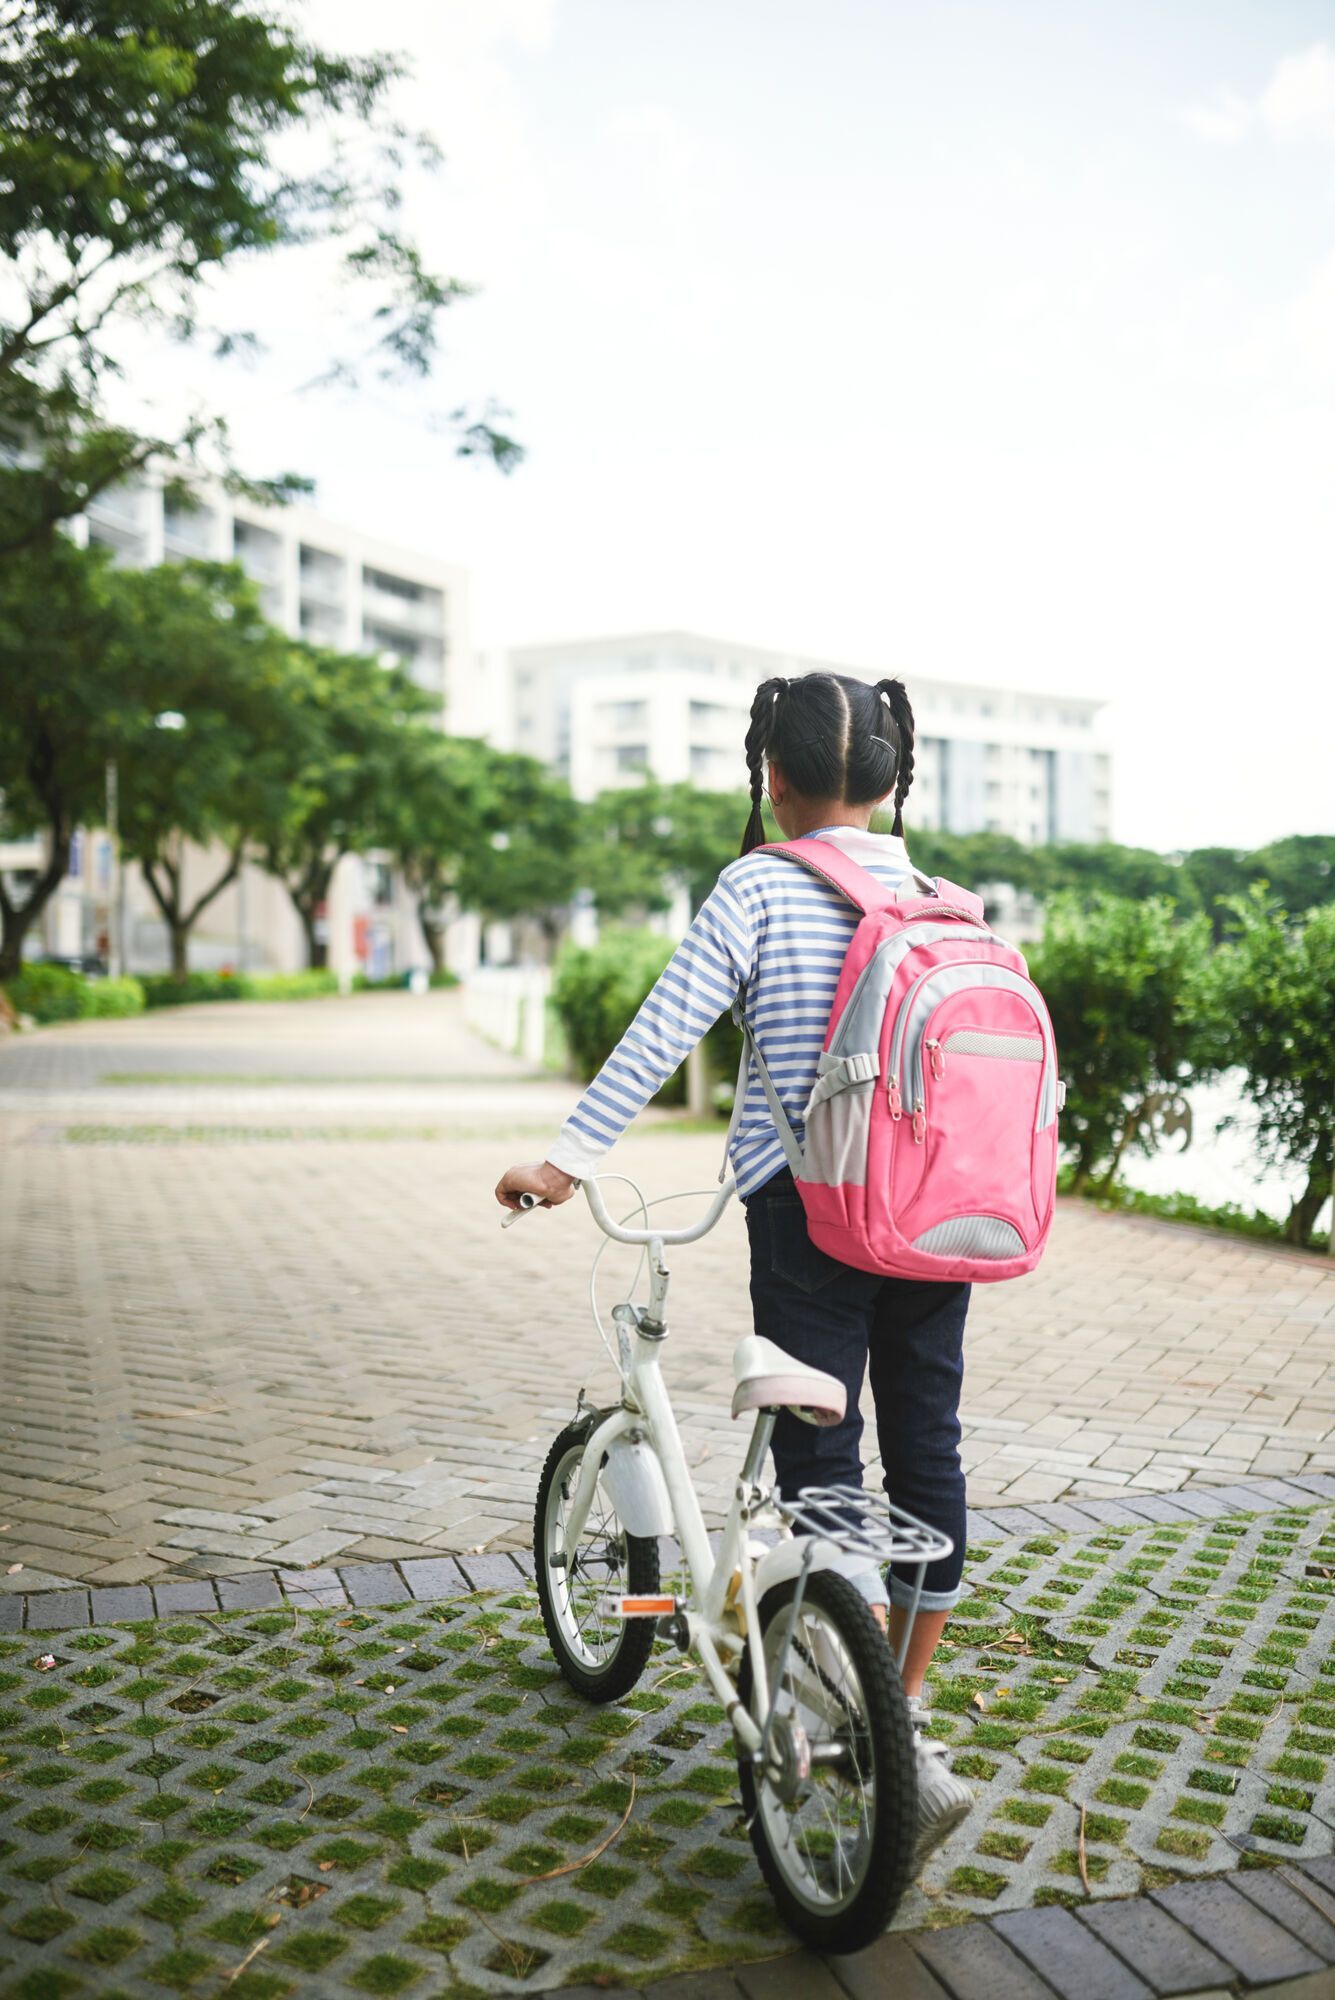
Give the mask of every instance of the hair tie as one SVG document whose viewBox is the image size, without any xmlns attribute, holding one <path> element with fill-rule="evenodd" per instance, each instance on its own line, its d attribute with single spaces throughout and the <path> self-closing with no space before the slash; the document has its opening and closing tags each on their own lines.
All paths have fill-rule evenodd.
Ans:
<svg viewBox="0 0 1335 2000">
<path fill-rule="evenodd" d="M 893 712 L 889 695 L 884 689 L 879 689 L 878 692 L 883 703 Z"/>
</svg>

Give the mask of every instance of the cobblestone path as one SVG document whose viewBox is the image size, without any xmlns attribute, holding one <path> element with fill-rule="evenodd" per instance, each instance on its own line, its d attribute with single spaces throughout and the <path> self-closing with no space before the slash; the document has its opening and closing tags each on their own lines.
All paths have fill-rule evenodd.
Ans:
<svg viewBox="0 0 1335 2000">
<path fill-rule="evenodd" d="M 525 1545 L 537 1466 L 582 1382 L 605 1394 L 611 1377 L 588 1318 L 585 1284 L 598 1235 L 583 1207 L 534 1216 L 502 1235 L 489 1189 L 511 1158 L 538 1155 L 572 1095 L 468 1036 L 455 996 L 394 994 L 301 1004 L 216 1006 L 54 1029 L 0 1043 L 0 1558 L 0 1586 L 15 1591 L 401 1557 Z M 1138 1219 L 1104 1217 L 1067 1205 L 1040 1273 L 975 1293 L 965 1400 L 967 1461 L 973 1505 L 1017 1505 L 1335 1471 L 1335 1271 L 1321 1262 Z M 668 1373 L 696 1477 L 712 1507 L 725 1495 L 741 1442 L 727 1416 L 730 1347 L 747 1324 L 743 1218 L 734 1211 L 707 1241 L 676 1254 Z M 713 1184 L 720 1141 L 660 1119 L 624 1143 L 614 1163 L 656 1193 Z M 630 1267 L 607 1257 L 610 1302 Z"/>
<path fill-rule="evenodd" d="M 240 2000 L 335 2000 L 346 1994 L 524 1992 L 575 1980 L 632 1984 L 689 1967 L 774 1956 L 793 1947 L 762 1885 L 739 1810 L 736 1767 L 719 1709 L 693 1671 L 660 1644 L 635 1691 L 603 1709 L 578 1702 L 554 1672 L 531 1590 L 515 1569 L 511 1587 L 428 1603 L 178 1613 L 156 1622 L 0 1638 L 0 1779 L 7 1805 L 0 1855 L 0 1989 L 17 2000 L 224 1989 Z M 1070 1906 L 1121 1938 L 1129 1895 L 1150 1889 L 1176 1910 L 1176 1880 L 1229 1874 L 1294 1930 L 1329 1937 L 1319 1886 L 1284 1864 L 1322 1867 L 1335 1830 L 1335 1534 L 1331 1504 L 1261 1517 L 1010 1539 L 971 1557 L 968 1596 L 929 1686 L 935 1719 L 978 1803 L 903 1901 L 894 1925 L 933 1963 L 922 1929 L 1034 1907 Z M 1257 1917 L 1268 1976 L 1327 1963 Z M 877 1992 L 875 1951 L 842 1964 L 852 1993 Z M 966 1990 L 1036 1994 L 1005 1953 L 1012 1983 Z M 1205 1983 L 1222 1992 L 1230 1971 L 1209 1955 Z M 1123 1970 L 1118 1984 L 1087 1992 L 1149 1994 Z"/>
</svg>

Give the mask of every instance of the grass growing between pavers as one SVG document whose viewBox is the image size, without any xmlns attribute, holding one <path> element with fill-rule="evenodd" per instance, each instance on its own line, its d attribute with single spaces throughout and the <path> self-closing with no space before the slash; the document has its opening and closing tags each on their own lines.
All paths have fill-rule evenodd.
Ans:
<svg viewBox="0 0 1335 2000">
<path fill-rule="evenodd" d="M 11 1639 L 0 1644 L 0 1995 L 20 2000 L 182 1993 L 252 2000 L 517 1992 L 594 1978 L 633 1985 L 681 1968 L 771 1955 L 790 1946 L 762 1886 L 738 1810 L 735 1767 L 719 1710 L 693 1673 L 663 1649 L 625 1701 L 600 1710 L 581 1703 L 553 1672 L 531 1593 L 396 1609 L 242 1613 Z M 1013 1907 L 1132 1892 L 1180 1876 L 1329 1850 L 1335 1817 L 1335 1541 L 1328 1508 L 1307 1514 L 1009 1543 L 970 1561 L 970 1591 L 933 1681 L 934 1713 L 980 1803 L 900 1909 L 904 1928 Z"/>
</svg>

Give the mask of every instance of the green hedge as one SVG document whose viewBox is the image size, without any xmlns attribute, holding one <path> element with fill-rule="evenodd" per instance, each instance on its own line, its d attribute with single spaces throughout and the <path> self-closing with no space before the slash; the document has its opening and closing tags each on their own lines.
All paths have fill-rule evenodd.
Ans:
<svg viewBox="0 0 1335 2000">
<path fill-rule="evenodd" d="M 294 973 L 262 974 L 195 971 L 180 979 L 169 974 L 146 976 L 142 981 L 147 1007 L 154 1008 L 204 1002 L 259 1000 L 298 1000 L 338 993 L 338 977 L 328 970 L 311 970 Z"/>
<path fill-rule="evenodd" d="M 4 989 L 15 1011 L 44 1024 L 84 1018 L 121 1018 L 141 1014 L 147 1002 L 142 982 L 130 977 L 89 980 L 61 966 L 31 961 Z"/>
<path fill-rule="evenodd" d="M 383 991 L 405 989 L 410 975 L 405 971 L 381 979 L 372 979 L 361 973 L 354 975 L 351 986 L 354 991 Z M 430 972 L 428 984 L 431 990 L 442 990 L 456 987 L 459 983 L 458 976 L 447 970 Z"/>
<path fill-rule="evenodd" d="M 560 1023 L 572 1067 L 581 1078 L 590 1080 L 613 1050 L 675 949 L 670 940 L 648 930 L 608 929 L 593 947 L 566 947 L 558 960 L 552 992 L 552 1005 Z M 731 1095 L 741 1051 L 741 1035 L 727 1015 L 706 1036 L 705 1047 L 721 1099 Z M 674 1105 L 685 1101 L 685 1071 L 683 1065 L 664 1086 L 656 1101 Z"/>
</svg>

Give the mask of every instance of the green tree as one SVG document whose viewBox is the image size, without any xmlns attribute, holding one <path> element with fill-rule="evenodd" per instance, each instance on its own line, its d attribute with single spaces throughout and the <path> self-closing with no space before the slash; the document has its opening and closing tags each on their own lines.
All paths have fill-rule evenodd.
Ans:
<svg viewBox="0 0 1335 2000">
<path fill-rule="evenodd" d="M 237 567 L 192 563 L 116 573 L 112 583 L 120 625 L 108 655 L 109 676 L 144 689 L 146 698 L 133 739 L 123 747 L 120 777 L 120 834 L 123 851 L 137 861 L 169 931 L 173 976 L 187 976 L 189 934 L 203 912 L 236 878 L 256 832 L 274 819 L 288 795 L 288 771 L 301 756 L 300 711 L 291 701 L 291 654 L 287 641 L 264 620 L 255 589 Z M 187 896 L 184 861 L 187 842 L 203 847 L 220 842 L 224 856 L 193 900 Z"/>
<path fill-rule="evenodd" d="M 1335 835 L 1294 835 L 1272 842 L 1248 857 L 1256 877 L 1266 882 L 1277 901 L 1288 911 L 1306 911 L 1335 900 Z"/>
<path fill-rule="evenodd" d="M 457 886 L 465 857 L 500 826 L 504 806 L 497 782 L 498 756 L 477 740 L 445 736 L 434 728 L 420 724 L 404 727 L 400 733 L 395 779 L 387 805 L 384 841 L 414 898 L 418 920 L 436 971 L 444 970 L 445 935 L 452 911 L 458 907 Z"/>
<path fill-rule="evenodd" d="M 367 310 L 359 326 L 353 306 L 341 318 L 350 346 L 322 359 L 339 376 L 372 357 L 383 372 L 427 372 L 435 355 L 438 316 L 469 288 L 430 269 L 395 214 L 401 173 L 436 158 L 433 144 L 394 125 L 386 105 L 402 65 L 389 56 L 342 57 L 300 36 L 271 11 L 239 0 L 19 0 L 0 11 L 0 253 L 9 268 L 11 304 L 0 317 L 0 423 L 24 448 L 0 466 L 0 555 L 25 549 L 159 452 L 178 462 L 223 439 L 221 428 L 196 421 L 178 436 L 146 438 L 109 416 L 106 397 L 123 328 L 134 320 L 226 352 L 254 337 L 203 327 L 199 311 L 211 275 L 247 256 L 328 237 L 339 241 L 348 277 L 361 281 Z M 487 453 L 506 468 L 520 456 L 514 441 L 487 420 L 456 413 L 460 450 Z"/>
<path fill-rule="evenodd" d="M 1242 1067 L 1242 1089 L 1256 1115 L 1256 1142 L 1263 1159 L 1302 1170 L 1306 1183 L 1292 1204 L 1286 1227 L 1290 1241 L 1309 1244 L 1320 1211 L 1332 1191 L 1335 1163 L 1335 906 L 1329 902 L 1293 921 L 1258 887 L 1247 897 L 1232 901 L 1237 936 L 1217 952 L 1212 973 L 1217 1014 L 1226 1027 L 1227 1060 Z"/>
<path fill-rule="evenodd" d="M 387 669 L 369 657 L 289 642 L 290 672 L 286 697 L 291 709 L 290 725 L 302 743 L 300 761 L 267 823 L 258 831 L 257 846 L 266 868 L 285 883 L 302 924 L 309 967 L 322 970 L 328 962 L 322 921 L 335 868 L 346 854 L 371 850 L 393 838 L 391 804 L 400 763 L 401 730 L 433 708 L 432 700 L 399 669 Z"/>
<path fill-rule="evenodd" d="M 1031 972 L 1042 990 L 1053 1020 L 1061 1071 L 1068 1084 L 1062 1137 L 1073 1150 L 1077 1190 L 1084 1190 L 1101 1168 L 1104 1186 L 1110 1186 L 1126 1149 L 1153 1150 L 1157 1118 L 1174 1108 L 1184 1082 L 1212 1072 L 1211 1012 L 1207 1002 L 1210 931 L 1204 916 L 1181 917 L 1170 901 L 1070 892 L 1055 897 L 1048 907 L 1044 940 L 1029 953 Z"/>
<path fill-rule="evenodd" d="M 108 559 L 57 537 L 33 551 L 23 565 L 10 566 L 0 596 L 0 829 L 17 838 L 40 830 L 45 838 L 45 859 L 26 887 L 0 874 L 0 983 L 18 974 L 25 939 L 68 869 L 71 837 L 77 825 L 102 819 L 108 762 L 141 732 L 144 702 L 132 678 L 109 676 L 106 663 L 121 626 L 115 580 Z"/>
<path fill-rule="evenodd" d="M 1035 886 L 1045 896 L 1072 889 L 1091 897 L 1114 896 L 1140 901 L 1156 898 L 1172 900 L 1184 909 L 1196 901 L 1194 887 L 1177 863 L 1153 851 L 1110 842 L 1094 843 L 1058 843 L 1039 850 L 1041 861 Z"/>
<path fill-rule="evenodd" d="M 536 758 L 490 751 L 486 768 L 488 791 L 486 815 L 466 853 L 461 856 L 454 886 L 462 907 L 494 920 L 531 920 L 538 924 L 551 951 L 567 927 L 578 874 L 582 811 L 565 785 Z"/>
<path fill-rule="evenodd" d="M 1190 883 L 1195 898 L 1210 918 L 1214 937 L 1217 942 L 1225 935 L 1229 921 L 1228 899 L 1247 892 L 1251 884 L 1258 879 L 1256 857 L 1233 848 L 1208 847 L 1186 851 L 1181 860 L 1182 875 Z"/>
</svg>

